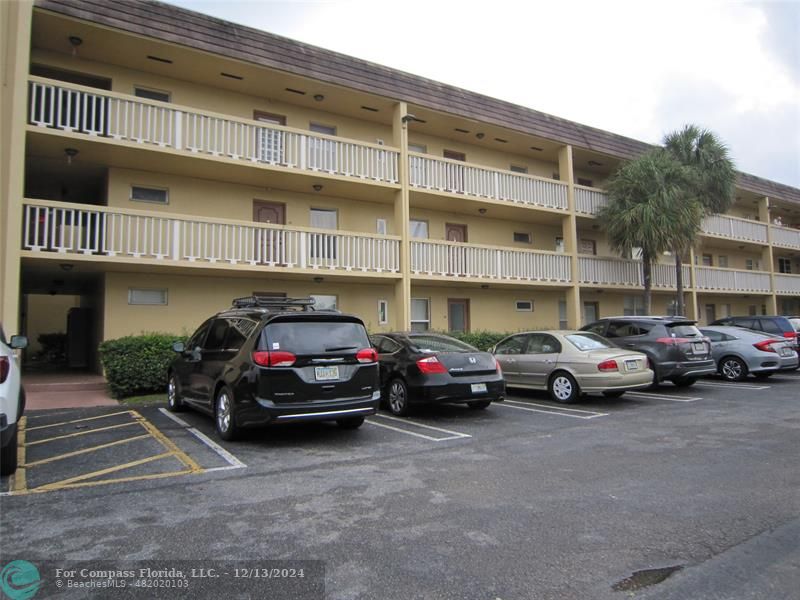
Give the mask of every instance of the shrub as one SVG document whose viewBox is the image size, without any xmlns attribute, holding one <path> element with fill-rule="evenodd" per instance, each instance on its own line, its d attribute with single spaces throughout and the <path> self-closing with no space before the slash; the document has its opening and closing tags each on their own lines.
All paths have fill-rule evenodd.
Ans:
<svg viewBox="0 0 800 600">
<path fill-rule="evenodd" d="M 129 396 L 164 391 L 167 379 L 166 374 L 169 365 L 175 357 L 172 345 L 174 341 L 186 341 L 186 336 L 173 335 L 161 333 L 147 333 L 137 336 L 129 336 L 102 342 L 99 347 L 99 355 L 112 396 L 117 399 Z"/>
<path fill-rule="evenodd" d="M 445 334 L 455 338 L 486 352 L 492 346 L 504 338 L 512 334 L 508 332 L 476 331 L 470 332 L 449 332 Z"/>
</svg>

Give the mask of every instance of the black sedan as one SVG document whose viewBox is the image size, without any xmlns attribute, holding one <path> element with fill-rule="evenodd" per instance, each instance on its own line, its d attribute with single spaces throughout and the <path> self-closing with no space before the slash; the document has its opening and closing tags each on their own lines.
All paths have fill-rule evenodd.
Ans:
<svg viewBox="0 0 800 600">
<path fill-rule="evenodd" d="M 485 409 L 494 401 L 503 401 L 505 393 L 505 384 L 500 366 L 491 353 L 481 351 L 465 343 L 445 335 L 426 333 L 404 332 L 371 335 L 371 340 L 378 353 L 383 401 L 395 415 L 404 416 L 408 414 L 410 405 L 418 403 L 465 403 L 472 409 Z"/>
</svg>

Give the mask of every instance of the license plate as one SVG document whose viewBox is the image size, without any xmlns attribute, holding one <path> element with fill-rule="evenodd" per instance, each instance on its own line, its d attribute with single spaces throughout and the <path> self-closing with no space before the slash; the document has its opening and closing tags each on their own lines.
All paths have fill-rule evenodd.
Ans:
<svg viewBox="0 0 800 600">
<path fill-rule="evenodd" d="M 637 360 L 625 360 L 625 364 L 626 370 L 631 371 L 640 369 L 639 368 L 639 364 Z"/>
<path fill-rule="evenodd" d="M 339 379 L 339 366 L 319 366 L 315 368 L 315 379 L 318 381 L 334 380 Z"/>
<path fill-rule="evenodd" d="M 705 344 L 696 342 L 693 345 L 694 351 L 700 353 L 705 353 L 706 349 Z"/>
<path fill-rule="evenodd" d="M 484 393 L 488 392 L 487 391 L 487 387 L 485 383 L 480 383 L 476 384 L 471 384 L 471 390 L 473 394 Z"/>
</svg>

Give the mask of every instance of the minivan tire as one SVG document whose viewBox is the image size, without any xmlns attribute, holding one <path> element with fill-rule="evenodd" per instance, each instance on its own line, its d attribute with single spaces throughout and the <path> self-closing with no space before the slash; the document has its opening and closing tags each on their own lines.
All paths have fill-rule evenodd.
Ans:
<svg viewBox="0 0 800 600">
<path fill-rule="evenodd" d="M 350 417 L 338 419 L 335 421 L 340 428 L 348 430 L 354 430 L 359 428 L 363 424 L 365 420 L 365 416 L 358 416 L 354 417 Z"/>
<path fill-rule="evenodd" d="M 235 412 L 233 394 L 227 386 L 223 386 L 218 391 L 215 397 L 214 410 L 214 418 L 216 431 L 222 440 L 229 441 L 233 441 L 239 437 L 240 430 L 235 421 Z"/>
</svg>

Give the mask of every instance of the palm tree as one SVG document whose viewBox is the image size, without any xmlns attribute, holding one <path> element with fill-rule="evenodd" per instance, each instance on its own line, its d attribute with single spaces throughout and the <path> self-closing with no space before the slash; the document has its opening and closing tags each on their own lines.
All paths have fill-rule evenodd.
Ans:
<svg viewBox="0 0 800 600">
<path fill-rule="evenodd" d="M 734 164 L 730 158 L 727 147 L 711 131 L 689 124 L 679 130 L 666 135 L 663 141 L 665 149 L 669 153 L 688 170 L 688 183 L 679 202 L 699 204 L 706 215 L 725 213 L 734 202 L 736 173 Z M 699 220 L 695 234 L 686 246 L 676 245 L 673 249 L 675 256 L 676 268 L 677 306 L 678 314 L 684 314 L 682 263 L 682 256 L 694 242 L 694 238 L 701 227 Z"/>
<path fill-rule="evenodd" d="M 694 236 L 702 218 L 702 209 L 697 202 L 682 202 L 692 173 L 663 148 L 656 148 L 625 164 L 616 171 L 607 184 L 609 202 L 600 212 L 598 216 L 606 229 L 610 246 L 624 255 L 630 255 L 634 248 L 640 248 L 644 289 L 644 307 L 647 314 L 651 314 L 652 300 L 652 265 L 662 253 L 678 247 L 685 247 Z"/>
</svg>

